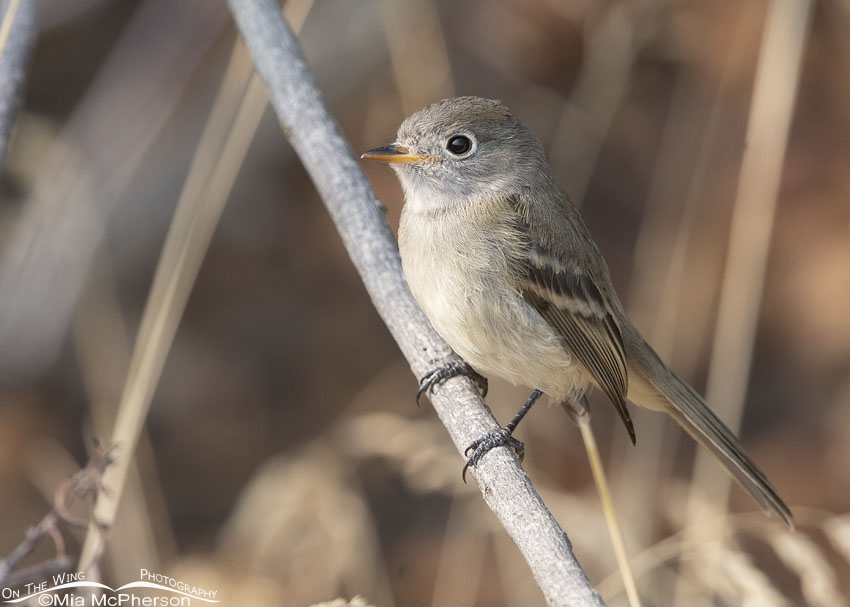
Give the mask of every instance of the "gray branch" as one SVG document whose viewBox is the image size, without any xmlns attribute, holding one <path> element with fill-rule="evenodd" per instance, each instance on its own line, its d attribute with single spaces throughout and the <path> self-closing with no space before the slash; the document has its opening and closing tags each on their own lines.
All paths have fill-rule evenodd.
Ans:
<svg viewBox="0 0 850 607">
<path fill-rule="evenodd" d="M 0 162 L 2 162 L 8 143 L 21 94 L 21 88 L 35 34 L 35 2 L 31 0 L 21 0 L 17 2 L 2 0 L 0 4 Z"/>
<path fill-rule="evenodd" d="M 298 44 L 273 0 L 229 0 L 230 7 L 265 85 L 279 121 L 318 190 L 332 218 L 376 308 L 392 334 L 417 377 L 457 357 L 432 328 L 411 296 L 403 276 L 397 245 L 379 204 L 334 119 L 330 116 L 315 85 Z M 524 471 L 506 447 L 493 450 L 473 471 L 485 500 L 522 551 L 549 605 L 598 606 L 603 604 L 574 556 L 570 542 L 540 498 Z M 460 452 L 476 438 L 499 427 L 471 382 L 461 378 L 448 381 L 432 396 L 433 405 Z"/>
</svg>

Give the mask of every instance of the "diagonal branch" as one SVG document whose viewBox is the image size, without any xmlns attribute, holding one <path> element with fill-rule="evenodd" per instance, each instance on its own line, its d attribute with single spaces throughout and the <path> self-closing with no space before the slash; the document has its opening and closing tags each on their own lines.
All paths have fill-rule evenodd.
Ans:
<svg viewBox="0 0 850 607">
<path fill-rule="evenodd" d="M 4 156 L 10 137 L 25 75 L 31 48 L 35 37 L 35 2 L 31 0 L 1 0 L 0 5 L 0 162 Z"/>
<path fill-rule="evenodd" d="M 327 111 L 297 43 L 273 0 L 229 0 L 230 7 L 255 63 L 283 129 L 316 186 L 376 308 L 398 344 L 417 378 L 440 365 L 458 358 L 435 332 L 413 299 L 404 280 L 396 243 L 379 204 L 331 115 Z M 603 604 L 576 560 L 568 540 L 515 459 L 505 447 L 493 450 L 474 471 L 484 498 L 523 553 L 549 605 L 596 606 Z M 448 380 L 432 397 L 433 405 L 460 452 L 473 440 L 499 427 L 470 381 L 463 379 Z"/>
</svg>

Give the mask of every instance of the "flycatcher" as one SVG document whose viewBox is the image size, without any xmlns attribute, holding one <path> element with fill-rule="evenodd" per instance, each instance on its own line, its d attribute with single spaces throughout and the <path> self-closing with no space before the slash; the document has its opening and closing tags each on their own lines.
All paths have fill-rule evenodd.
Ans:
<svg viewBox="0 0 850 607">
<path fill-rule="evenodd" d="M 541 392 L 560 402 L 581 399 L 591 385 L 600 388 L 613 403 L 634 442 L 635 436 L 626 401 L 666 413 L 709 450 L 766 511 L 775 511 L 792 527 L 791 512 L 733 434 L 709 408 L 703 399 L 663 363 L 628 319 L 612 285 L 607 265 L 579 214 L 550 173 L 541 142 L 501 102 L 474 97 L 443 99 L 404 120 L 393 144 L 366 152 L 362 157 L 391 163 L 406 194 L 399 230 L 399 244 L 404 272 L 414 297 L 438 333 L 476 370 L 536 389 L 509 426 L 473 442 L 467 467 L 474 466 L 487 451 L 498 445 L 522 446 L 511 434 Z M 439 369 L 423 380 L 422 391 L 464 368 Z"/>
</svg>

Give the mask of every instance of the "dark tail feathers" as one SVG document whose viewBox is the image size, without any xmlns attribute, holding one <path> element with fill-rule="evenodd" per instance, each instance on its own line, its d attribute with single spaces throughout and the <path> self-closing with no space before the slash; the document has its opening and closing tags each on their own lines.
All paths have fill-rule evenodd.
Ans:
<svg viewBox="0 0 850 607">
<path fill-rule="evenodd" d="M 644 341 L 645 349 L 637 359 L 630 360 L 633 366 L 655 389 L 665 401 L 664 410 L 696 440 L 711 451 L 727 470 L 753 497 L 768 515 L 771 511 L 778 513 L 790 529 L 794 527 L 792 514 L 769 481 L 744 450 L 738 439 L 711 410 L 701 396 L 665 366 Z"/>
</svg>

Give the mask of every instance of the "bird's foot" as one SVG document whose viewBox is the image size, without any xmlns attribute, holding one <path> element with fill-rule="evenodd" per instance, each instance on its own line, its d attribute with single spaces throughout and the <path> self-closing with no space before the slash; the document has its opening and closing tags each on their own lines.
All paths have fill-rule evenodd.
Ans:
<svg viewBox="0 0 850 607">
<path fill-rule="evenodd" d="M 523 460 L 525 448 L 523 443 L 512 436 L 512 429 L 506 428 L 500 428 L 499 430 L 489 433 L 482 437 L 472 442 L 463 453 L 468 457 L 462 471 L 462 477 L 464 482 L 466 482 L 465 476 L 468 468 L 477 466 L 480 460 L 491 450 L 496 447 L 503 446 L 509 446 L 514 450 L 520 462 Z"/>
<path fill-rule="evenodd" d="M 474 381 L 481 393 L 482 397 L 486 397 L 488 389 L 488 380 L 473 369 L 466 361 L 458 362 L 453 361 L 446 364 L 431 371 L 420 380 L 420 386 L 417 393 L 416 399 L 417 405 L 420 405 L 420 401 L 423 394 L 431 394 L 435 388 L 443 383 L 450 378 L 462 375 L 468 377 Z"/>
<path fill-rule="evenodd" d="M 507 445 L 514 450 L 520 462 L 523 460 L 525 448 L 523 443 L 511 435 L 520 422 L 544 392 L 536 388 L 530 395 L 514 417 L 506 426 L 488 434 L 474 441 L 464 450 L 464 455 L 468 455 L 471 450 L 473 455 L 469 455 L 462 471 L 462 479 L 466 482 L 465 475 L 468 467 L 475 467 L 484 455 L 495 447 Z"/>
</svg>

